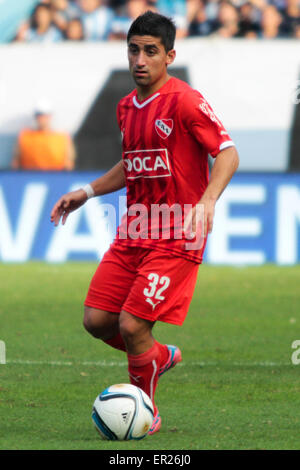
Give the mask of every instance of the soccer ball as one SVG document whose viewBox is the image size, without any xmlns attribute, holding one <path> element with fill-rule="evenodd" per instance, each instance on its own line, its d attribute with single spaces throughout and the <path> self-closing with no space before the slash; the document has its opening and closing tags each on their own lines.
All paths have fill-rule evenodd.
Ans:
<svg viewBox="0 0 300 470">
<path fill-rule="evenodd" d="M 138 440 L 144 438 L 147 434 L 153 422 L 154 412 L 152 401 L 146 393 L 138 387 L 130 384 L 116 384 L 105 389 L 96 399 L 93 405 L 92 415 L 92 419 L 101 437 L 107 440 Z"/>
</svg>

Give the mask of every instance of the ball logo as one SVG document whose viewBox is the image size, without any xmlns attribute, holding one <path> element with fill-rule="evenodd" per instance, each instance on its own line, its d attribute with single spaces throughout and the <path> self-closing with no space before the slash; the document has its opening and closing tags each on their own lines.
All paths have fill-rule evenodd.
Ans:
<svg viewBox="0 0 300 470">
<path fill-rule="evenodd" d="M 164 139 L 166 139 L 171 133 L 173 129 L 173 120 L 171 119 L 157 119 L 155 122 L 155 128 L 158 135 Z"/>
<path fill-rule="evenodd" d="M 153 178 L 171 176 L 168 156 L 167 149 L 153 149 L 149 150 L 141 150 L 124 152 L 124 156 L 123 161 L 125 171 L 127 179 L 146 178 Z"/>
</svg>

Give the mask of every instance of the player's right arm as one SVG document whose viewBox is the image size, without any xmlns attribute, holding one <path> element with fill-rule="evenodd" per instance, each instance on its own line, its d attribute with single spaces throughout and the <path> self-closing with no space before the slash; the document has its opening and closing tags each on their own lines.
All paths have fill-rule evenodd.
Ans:
<svg viewBox="0 0 300 470">
<path fill-rule="evenodd" d="M 53 207 L 50 220 L 57 226 L 62 218 L 62 225 L 66 222 L 68 215 L 83 205 L 88 200 L 88 195 L 84 189 L 80 189 L 68 193 L 62 196 Z M 99 196 L 117 191 L 125 186 L 126 182 L 122 159 L 110 170 L 102 176 L 90 183 L 90 185 L 94 192 L 94 196 Z"/>
</svg>

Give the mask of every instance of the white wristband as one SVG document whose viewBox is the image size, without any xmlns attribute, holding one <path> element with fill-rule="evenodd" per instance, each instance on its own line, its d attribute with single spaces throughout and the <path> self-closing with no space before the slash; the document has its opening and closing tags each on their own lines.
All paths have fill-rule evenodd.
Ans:
<svg viewBox="0 0 300 470">
<path fill-rule="evenodd" d="M 86 192 L 87 196 L 88 200 L 89 199 L 95 196 L 95 193 L 91 185 L 90 184 L 86 184 L 88 185 L 85 185 L 82 189 Z"/>
</svg>

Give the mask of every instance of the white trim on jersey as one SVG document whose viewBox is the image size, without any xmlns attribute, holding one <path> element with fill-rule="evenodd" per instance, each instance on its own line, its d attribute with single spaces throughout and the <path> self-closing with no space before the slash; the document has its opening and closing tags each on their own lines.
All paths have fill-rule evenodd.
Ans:
<svg viewBox="0 0 300 470">
<path fill-rule="evenodd" d="M 220 145 L 219 150 L 221 151 L 229 147 L 235 146 L 234 142 L 232 141 L 227 141 L 225 142 L 224 142 Z"/>
<path fill-rule="evenodd" d="M 140 104 L 140 102 L 139 104 L 135 95 L 133 98 L 133 102 L 136 107 L 140 109 L 147 105 L 149 103 L 161 94 L 159 93 L 157 93 L 155 94 L 147 100 Z"/>
</svg>

